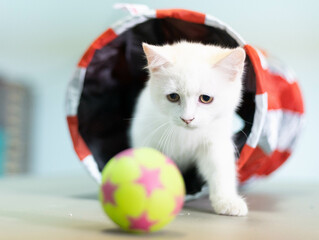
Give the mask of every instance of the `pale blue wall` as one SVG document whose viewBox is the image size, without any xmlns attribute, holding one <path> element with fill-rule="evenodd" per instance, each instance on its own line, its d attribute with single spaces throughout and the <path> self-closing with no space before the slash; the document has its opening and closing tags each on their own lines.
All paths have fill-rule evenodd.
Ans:
<svg viewBox="0 0 319 240">
<path fill-rule="evenodd" d="M 0 0 L 0 74 L 5 76 L 12 81 L 20 81 L 32 88 L 33 104 L 33 121 L 31 139 L 31 171 L 35 174 L 46 174 L 76 172 L 83 171 L 73 151 L 64 115 L 64 100 L 66 84 L 72 74 L 77 61 L 91 42 L 111 24 L 125 15 L 124 12 L 112 10 L 112 4 L 122 1 L 106 0 L 81 1 L 77 0 Z M 239 1 L 234 0 L 222 1 L 203 0 L 199 1 L 188 0 L 132 1 L 125 2 L 147 3 L 151 8 L 186 8 L 207 13 L 216 16 L 234 28 L 247 42 L 266 49 L 280 58 L 293 67 L 297 73 L 305 96 L 307 116 L 307 126 L 300 140 L 295 154 L 285 166 L 274 175 L 278 178 L 289 178 L 318 179 L 319 161 L 318 153 L 319 113 L 318 107 L 319 97 L 318 91 L 319 85 L 317 69 L 319 65 L 318 57 L 319 49 L 319 2 L 314 0 L 304 1 L 283 0 L 279 1 L 272 0 L 264 1 L 247 0 Z"/>
</svg>

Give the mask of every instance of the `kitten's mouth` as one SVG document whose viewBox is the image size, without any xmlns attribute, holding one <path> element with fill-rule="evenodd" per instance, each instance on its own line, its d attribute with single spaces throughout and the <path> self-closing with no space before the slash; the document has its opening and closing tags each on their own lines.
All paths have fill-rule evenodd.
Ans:
<svg viewBox="0 0 319 240">
<path fill-rule="evenodd" d="M 174 126 L 175 125 L 178 127 L 180 127 L 184 129 L 191 130 L 199 128 L 195 125 L 191 123 L 189 124 L 183 123 L 180 121 L 172 121 L 174 122 Z"/>
<path fill-rule="evenodd" d="M 192 130 L 197 128 L 198 127 L 191 124 L 180 124 L 182 125 L 178 125 L 184 128 L 185 129 Z"/>
<path fill-rule="evenodd" d="M 187 129 L 196 129 L 198 127 L 191 125 L 190 125 L 183 126 Z"/>
</svg>

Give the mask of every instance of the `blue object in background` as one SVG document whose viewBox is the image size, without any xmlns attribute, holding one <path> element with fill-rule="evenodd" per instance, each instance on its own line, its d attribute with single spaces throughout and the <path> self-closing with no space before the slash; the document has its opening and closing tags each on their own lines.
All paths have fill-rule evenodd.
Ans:
<svg viewBox="0 0 319 240">
<path fill-rule="evenodd" d="M 0 128 L 0 175 L 1 177 L 4 173 L 4 169 L 5 153 L 5 135 L 4 130 Z"/>
</svg>

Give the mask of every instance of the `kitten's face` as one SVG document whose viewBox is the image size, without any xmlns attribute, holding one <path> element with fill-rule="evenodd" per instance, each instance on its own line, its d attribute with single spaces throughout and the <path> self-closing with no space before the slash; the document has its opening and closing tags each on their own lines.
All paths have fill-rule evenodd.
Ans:
<svg viewBox="0 0 319 240">
<path fill-rule="evenodd" d="M 231 70 L 217 64 L 213 64 L 210 58 L 206 59 L 200 54 L 195 55 L 188 51 L 181 51 L 179 54 L 174 51 L 174 46 L 170 46 L 170 50 L 165 48 L 166 52 L 161 54 L 158 49 L 162 50 L 166 47 L 157 47 L 154 60 L 152 65 L 150 54 L 150 49 L 146 50 L 144 45 L 144 49 L 148 58 L 151 76 L 149 83 L 152 99 L 154 104 L 167 118 L 167 120 L 177 126 L 183 127 L 186 129 L 193 129 L 204 128 L 225 114 L 232 114 L 238 104 L 240 99 L 241 83 L 240 78 L 234 72 L 230 65 Z M 197 46 L 201 49 L 194 49 L 194 44 L 191 44 L 194 51 L 198 51 L 203 50 L 203 45 Z M 154 61 L 161 61 L 160 65 L 156 66 Z M 166 53 L 165 60 L 162 56 Z M 197 55 L 201 59 L 196 59 Z"/>
</svg>

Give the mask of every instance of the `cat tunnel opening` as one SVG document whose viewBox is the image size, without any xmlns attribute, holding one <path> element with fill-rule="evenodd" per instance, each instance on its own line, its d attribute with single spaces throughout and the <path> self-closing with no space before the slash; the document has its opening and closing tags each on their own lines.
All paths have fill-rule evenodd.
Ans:
<svg viewBox="0 0 319 240">
<path fill-rule="evenodd" d="M 66 106 L 68 126 L 76 153 L 91 175 L 100 183 L 101 177 L 101 172 L 108 160 L 121 151 L 129 147 L 128 140 L 128 129 L 132 120 L 132 115 L 137 97 L 148 79 L 148 73 L 144 68 L 147 62 L 142 49 L 142 42 L 155 45 L 169 44 L 183 40 L 217 45 L 230 48 L 243 47 L 246 52 L 245 73 L 243 77 L 243 95 L 241 105 L 236 112 L 244 122 L 243 128 L 234 135 L 234 141 L 237 151 L 238 176 L 243 183 L 252 177 L 268 175 L 279 167 L 290 155 L 301 126 L 303 114 L 303 102 L 298 84 L 288 71 L 273 66 L 263 54 L 243 41 L 240 36 L 228 26 L 211 16 L 187 10 L 177 9 L 153 10 L 123 20 L 107 30 L 92 43 L 79 62 L 75 73 L 68 86 Z M 195 194 L 201 191 L 204 182 L 198 174 L 195 165 L 183 172 L 186 188 L 188 194 Z"/>
<path fill-rule="evenodd" d="M 146 65 L 146 60 L 142 48 L 142 41 L 154 45 L 160 45 L 177 42 L 183 40 L 194 42 L 200 42 L 204 44 L 212 44 L 232 48 L 240 46 L 226 31 L 206 25 L 194 23 L 172 18 L 165 18 L 163 19 L 152 19 L 138 25 L 128 30 L 100 49 L 96 51 L 90 63 L 87 67 L 83 89 L 78 109 L 79 131 L 85 142 L 92 153 L 100 171 L 101 171 L 109 159 L 119 152 L 129 147 L 128 142 L 128 129 L 131 122 L 132 114 L 137 97 L 148 78 L 148 73 L 144 68 Z M 242 132 L 238 132 L 235 137 L 236 146 L 240 151 L 246 141 L 246 136 L 249 135 L 253 120 L 254 108 L 254 97 L 255 93 L 254 89 L 244 87 L 244 94 L 242 107 L 238 108 L 238 113 L 244 120 L 246 124 Z M 247 82 L 254 83 L 254 73 L 248 58 L 247 57 L 246 72 L 244 82 L 245 86 Z M 198 179 L 195 167 L 184 173 L 187 179 L 192 179 L 192 185 L 194 185 L 194 179 Z M 190 183 L 186 183 L 189 193 L 193 193 L 199 190 L 196 182 L 196 188 L 190 186 Z"/>
</svg>

